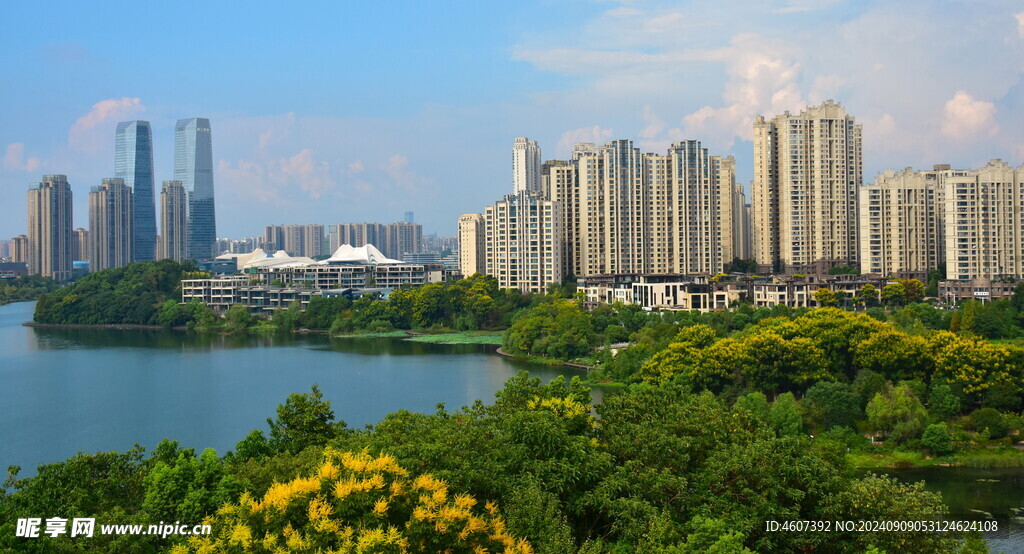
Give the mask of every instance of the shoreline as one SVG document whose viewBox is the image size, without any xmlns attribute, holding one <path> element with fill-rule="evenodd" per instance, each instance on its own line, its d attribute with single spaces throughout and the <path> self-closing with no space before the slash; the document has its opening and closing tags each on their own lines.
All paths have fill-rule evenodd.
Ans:
<svg viewBox="0 0 1024 554">
<path fill-rule="evenodd" d="M 157 325 L 129 324 L 51 324 L 39 323 L 31 321 L 21 323 L 21 325 L 26 327 L 47 328 L 89 329 L 128 330 L 168 330 L 183 331 L 188 329 L 184 326 L 165 327 Z"/>
</svg>

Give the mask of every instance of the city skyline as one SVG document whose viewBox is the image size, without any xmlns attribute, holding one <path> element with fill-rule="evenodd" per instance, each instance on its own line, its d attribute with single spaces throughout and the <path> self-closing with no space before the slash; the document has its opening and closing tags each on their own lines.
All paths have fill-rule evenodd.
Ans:
<svg viewBox="0 0 1024 554">
<path fill-rule="evenodd" d="M 214 166 L 221 236 L 251 236 L 272 221 L 392 220 L 412 208 L 427 229 L 454 236 L 457 217 L 504 194 L 509 185 L 507 143 L 515 136 L 535 139 L 548 159 L 565 159 L 576 141 L 635 140 L 643 152 L 660 152 L 678 140 L 698 140 L 716 152 L 737 158 L 737 181 L 747 186 L 752 176 L 751 120 L 835 98 L 864 125 L 864 179 L 887 169 L 948 163 L 955 167 L 978 167 L 995 156 L 1016 164 L 1024 157 L 1022 68 L 1017 60 L 1024 58 L 1024 12 L 1018 2 L 852 2 L 696 3 L 682 7 L 656 3 L 538 3 L 439 8 L 409 4 L 396 11 L 380 6 L 311 6 L 288 12 L 258 6 L 241 14 L 225 5 L 205 9 L 202 29 L 188 24 L 198 4 L 184 3 L 137 10 L 96 10 L 69 2 L 62 7 L 4 5 L 2 45 L 9 79 L 22 85 L 0 91 L 0 148 L 5 153 L 0 182 L 19 189 L 46 173 L 64 173 L 75 183 L 94 183 L 112 174 L 110 135 L 118 121 L 144 119 L 152 122 L 156 180 L 173 179 L 170 149 L 176 114 L 205 114 L 218 129 Z M 89 30 L 128 22 L 179 28 L 175 49 L 157 36 L 100 37 Z M 41 44 L 28 36 L 26 22 L 44 20 L 60 39 Z M 19 235 L 25 224 L 20 211 L 0 221 L 0 236 Z M 42 85 L 57 73 L 77 84 L 60 90 Z M 76 219 L 84 220 L 84 199 L 76 198 Z M 298 37 L 285 31 L 298 25 L 309 30 Z M 217 53 L 202 63 L 200 52 Z M 399 32 L 403 40 L 382 39 Z"/>
</svg>

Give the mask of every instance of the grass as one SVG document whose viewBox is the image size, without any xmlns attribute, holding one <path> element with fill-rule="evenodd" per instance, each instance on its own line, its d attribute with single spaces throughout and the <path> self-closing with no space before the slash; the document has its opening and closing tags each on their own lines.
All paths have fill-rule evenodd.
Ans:
<svg viewBox="0 0 1024 554">
<path fill-rule="evenodd" d="M 954 457 L 954 466 L 976 469 L 999 468 L 1013 468 L 1024 467 L 1024 452 L 1011 448 L 1002 448 L 993 450 L 988 449 L 967 451 L 959 453 Z"/>
<path fill-rule="evenodd" d="M 924 453 L 913 451 L 906 452 L 852 452 L 848 454 L 848 459 L 853 467 L 859 469 L 888 468 L 900 468 L 923 467 L 948 463 L 948 461 L 940 458 L 928 457 Z"/>
<path fill-rule="evenodd" d="M 333 338 L 369 338 L 392 337 L 403 337 L 407 336 L 406 332 L 401 330 L 395 330 L 395 331 L 372 333 L 342 334 L 332 335 Z"/>
<path fill-rule="evenodd" d="M 490 332 L 463 332 L 461 333 L 447 333 L 423 335 L 416 335 L 406 339 L 407 341 L 443 344 L 477 344 L 500 345 L 502 341 L 502 334 Z"/>
</svg>

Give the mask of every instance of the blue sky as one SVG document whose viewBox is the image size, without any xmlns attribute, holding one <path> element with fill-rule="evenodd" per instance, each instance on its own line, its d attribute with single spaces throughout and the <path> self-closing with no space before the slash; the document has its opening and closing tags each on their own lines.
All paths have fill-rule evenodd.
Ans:
<svg viewBox="0 0 1024 554">
<path fill-rule="evenodd" d="M 174 120 L 191 116 L 212 119 L 219 237 L 258 235 L 266 224 L 394 221 L 411 209 L 428 232 L 453 235 L 459 213 L 478 211 L 510 190 L 512 138 L 525 135 L 540 142 L 545 159 L 565 158 L 574 142 L 631 138 L 645 151 L 661 152 L 674 140 L 699 139 L 714 153 L 736 155 L 741 182 L 751 179 L 750 121 L 758 114 L 769 116 L 834 97 L 864 125 L 865 181 L 886 167 L 977 166 L 996 156 L 1016 165 L 1024 162 L 1024 4 L 1016 0 L 870 2 L 838 0 L 644 2 L 523 0 L 515 2 L 311 2 L 289 5 L 267 2 L 57 2 L 0 4 L 0 185 L 10 200 L 0 207 L 0 238 L 25 233 L 24 190 L 44 173 L 66 173 L 76 195 L 75 226 L 87 226 L 87 189 L 112 173 L 114 128 L 120 120 L 145 119 L 153 122 L 157 181 L 171 178 Z"/>
</svg>

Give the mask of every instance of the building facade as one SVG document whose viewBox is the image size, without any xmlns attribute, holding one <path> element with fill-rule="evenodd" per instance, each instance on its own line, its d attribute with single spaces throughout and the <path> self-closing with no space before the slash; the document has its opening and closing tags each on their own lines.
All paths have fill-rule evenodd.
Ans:
<svg viewBox="0 0 1024 554">
<path fill-rule="evenodd" d="M 423 239 L 422 225 L 404 222 L 395 222 L 384 226 L 384 238 L 382 250 L 387 257 L 395 259 L 400 259 L 405 253 L 420 253 Z"/>
<path fill-rule="evenodd" d="M 132 233 L 133 247 L 132 261 L 154 260 L 156 256 L 156 240 L 157 228 L 155 210 L 155 187 L 152 132 L 149 121 L 128 121 L 117 124 L 115 139 L 115 178 L 121 178 L 126 186 L 131 190 L 134 206 L 133 221 L 134 229 Z"/>
<path fill-rule="evenodd" d="M 755 251 L 760 270 L 777 272 L 822 273 L 834 266 L 858 265 L 859 245 L 857 230 L 858 190 L 863 176 L 861 126 L 838 103 L 827 101 L 795 115 L 787 112 L 770 120 L 758 115 L 754 123 L 754 179 L 752 193 Z"/>
<path fill-rule="evenodd" d="M 188 259 L 187 245 L 188 211 L 187 194 L 182 182 L 177 180 L 167 180 L 162 183 L 160 199 L 161 225 L 160 240 L 160 253 L 163 258 L 167 258 L 177 261 L 183 261 Z"/>
<path fill-rule="evenodd" d="M 900 171 L 887 170 L 877 176 L 872 184 L 862 187 L 860 191 L 860 273 L 926 280 L 928 272 L 945 265 L 945 180 L 949 177 L 965 175 L 967 171 L 950 169 L 948 165 L 937 165 L 930 171 L 913 171 L 910 167 Z"/>
<path fill-rule="evenodd" d="M 522 193 L 516 195 L 507 195 L 504 199 L 486 207 L 484 217 L 486 274 L 496 277 L 500 288 L 516 288 L 525 292 L 546 292 L 548 284 L 562 282 L 562 237 L 557 203 L 532 194 Z"/>
<path fill-rule="evenodd" d="M 12 262 L 27 263 L 28 259 L 28 254 L 29 248 L 27 235 L 22 234 L 12 238 L 10 242 L 10 257 Z"/>
<path fill-rule="evenodd" d="M 516 194 L 523 192 L 538 194 L 541 192 L 541 150 L 536 141 L 530 140 L 525 137 L 518 137 L 514 139 L 513 152 L 513 190 Z"/>
<path fill-rule="evenodd" d="M 89 261 L 90 257 L 90 247 L 89 230 L 82 228 L 75 228 L 72 234 L 72 257 L 73 261 Z"/>
<path fill-rule="evenodd" d="M 980 169 L 945 178 L 945 246 L 946 278 L 953 280 L 1019 278 L 1024 276 L 1024 166 L 1013 167 L 996 158 Z"/>
<path fill-rule="evenodd" d="M 134 253 L 132 220 L 134 216 L 133 201 L 133 191 L 119 178 L 102 179 L 102 184 L 91 188 L 88 199 L 89 208 L 90 242 L 90 271 L 96 271 L 124 266 L 132 261 Z"/>
<path fill-rule="evenodd" d="M 43 175 L 43 181 L 29 186 L 28 201 L 27 265 L 29 274 L 50 277 L 58 281 L 69 280 L 72 275 L 72 194 L 70 185 L 65 175 Z"/>
<path fill-rule="evenodd" d="M 468 277 L 478 273 L 486 273 L 486 236 L 484 218 L 483 214 L 462 214 L 458 220 L 459 244 L 459 267 L 463 277 Z"/>
<path fill-rule="evenodd" d="M 177 120 L 175 132 L 174 180 L 180 181 L 184 187 L 188 198 L 187 258 L 201 260 L 213 258 L 215 252 L 216 230 L 211 129 L 209 120 L 204 118 Z"/>
</svg>

